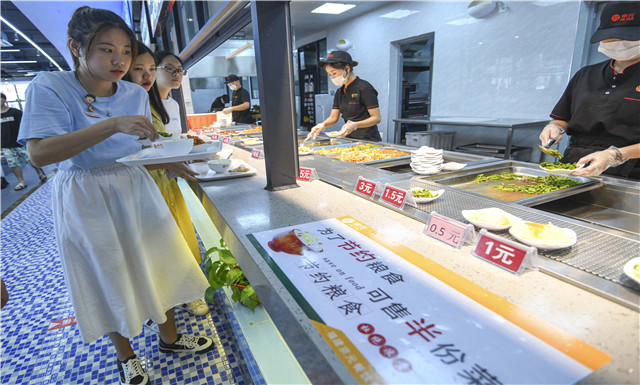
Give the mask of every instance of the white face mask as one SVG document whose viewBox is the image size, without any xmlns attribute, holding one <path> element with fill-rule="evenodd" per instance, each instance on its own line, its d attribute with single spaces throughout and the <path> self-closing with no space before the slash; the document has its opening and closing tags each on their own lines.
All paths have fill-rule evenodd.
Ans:
<svg viewBox="0 0 640 385">
<path fill-rule="evenodd" d="M 348 79 L 348 75 L 345 70 L 342 75 L 331 78 L 331 82 L 332 81 L 334 85 L 339 87 L 343 85 L 347 80 Z"/>
<path fill-rule="evenodd" d="M 607 42 L 601 41 L 598 48 L 598 51 L 611 58 L 615 60 L 622 61 L 626 61 L 631 60 L 636 58 L 640 58 L 640 41 L 630 41 L 621 40 L 617 41 Z"/>
<path fill-rule="evenodd" d="M 238 89 L 238 85 L 234 84 L 230 84 L 228 85 L 231 90 L 234 91 Z"/>
</svg>

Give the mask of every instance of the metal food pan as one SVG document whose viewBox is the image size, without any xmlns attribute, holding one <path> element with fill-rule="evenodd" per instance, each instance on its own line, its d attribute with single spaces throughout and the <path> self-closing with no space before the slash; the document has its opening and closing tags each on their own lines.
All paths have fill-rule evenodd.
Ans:
<svg viewBox="0 0 640 385">
<path fill-rule="evenodd" d="M 340 139 L 330 138 L 328 139 L 317 139 L 304 144 L 305 147 L 308 147 L 313 149 L 323 147 L 321 148 L 325 148 L 331 146 L 341 145 L 349 143 L 348 141 Z M 298 145 L 300 146 L 304 141 L 307 137 L 298 137 Z"/>
<path fill-rule="evenodd" d="M 590 178 L 569 176 L 570 178 L 580 182 L 581 184 L 560 190 L 538 195 L 534 195 L 517 192 L 508 192 L 496 190 L 492 186 L 504 183 L 510 183 L 510 181 L 492 181 L 478 184 L 472 183 L 479 174 L 490 175 L 506 172 L 529 176 L 549 176 L 546 172 L 536 168 L 532 165 L 524 163 L 529 167 L 514 165 L 507 165 L 498 163 L 498 164 L 489 165 L 471 170 L 463 170 L 443 175 L 428 176 L 417 178 L 419 180 L 430 181 L 456 188 L 462 191 L 495 199 L 499 201 L 511 202 L 527 206 L 531 206 L 555 200 L 600 187 L 601 183 Z"/>
<path fill-rule="evenodd" d="M 351 163 L 355 163 L 360 164 L 369 165 L 387 162 L 401 160 L 410 160 L 411 156 L 412 155 L 406 155 L 408 156 L 404 156 L 388 158 L 377 160 L 368 161 L 362 162 L 351 162 L 345 161 L 343 162 Z M 400 149 L 389 146 L 382 146 L 378 148 L 375 149 L 389 149 L 393 150 L 411 152 L 409 151 L 404 149 Z M 335 158 L 336 155 L 332 155 L 329 157 Z"/>
<path fill-rule="evenodd" d="M 317 149 L 319 150 L 323 150 L 337 148 L 341 148 L 352 147 L 362 143 L 350 142 L 346 142 L 341 144 L 328 146 L 324 146 L 320 148 Z M 315 155 L 330 156 L 337 155 L 335 154 L 330 154 L 326 155 L 322 154 L 317 154 Z M 315 153 L 315 148 L 312 153 L 316 154 Z"/>
</svg>

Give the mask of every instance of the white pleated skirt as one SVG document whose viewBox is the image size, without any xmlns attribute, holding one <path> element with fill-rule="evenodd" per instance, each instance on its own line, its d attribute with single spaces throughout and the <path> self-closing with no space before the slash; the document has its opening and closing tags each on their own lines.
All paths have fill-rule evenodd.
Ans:
<svg viewBox="0 0 640 385">
<path fill-rule="evenodd" d="M 117 332 L 128 338 L 140 334 L 145 320 L 150 318 L 159 324 L 166 321 L 166 311 L 177 305 L 203 298 L 208 282 L 192 255 L 158 188 L 145 168 L 116 164 L 90 170 L 59 171 L 53 180 L 53 208 L 56 239 L 66 281 L 83 342 L 92 342 L 109 332 Z"/>
</svg>

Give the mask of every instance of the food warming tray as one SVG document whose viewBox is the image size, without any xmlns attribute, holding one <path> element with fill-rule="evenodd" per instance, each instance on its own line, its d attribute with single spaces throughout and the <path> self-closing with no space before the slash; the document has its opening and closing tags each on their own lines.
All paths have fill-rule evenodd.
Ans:
<svg viewBox="0 0 640 385">
<path fill-rule="evenodd" d="M 464 170 L 443 175 L 428 176 L 415 178 L 419 180 L 432 181 L 444 185 L 450 186 L 465 192 L 484 196 L 501 201 L 511 202 L 527 206 L 532 206 L 569 196 L 600 187 L 601 182 L 590 178 L 569 176 L 571 178 L 580 182 L 580 184 L 575 186 L 539 195 L 535 195 L 518 192 L 510 192 L 495 190 L 492 186 L 504 183 L 513 183 L 518 181 L 492 181 L 475 184 L 473 182 L 479 174 L 484 174 L 485 176 L 507 172 L 529 176 L 548 176 L 549 174 L 537 168 L 533 165 L 526 167 L 513 164 L 508 165 L 502 164 L 496 164 L 470 170 Z"/>
</svg>

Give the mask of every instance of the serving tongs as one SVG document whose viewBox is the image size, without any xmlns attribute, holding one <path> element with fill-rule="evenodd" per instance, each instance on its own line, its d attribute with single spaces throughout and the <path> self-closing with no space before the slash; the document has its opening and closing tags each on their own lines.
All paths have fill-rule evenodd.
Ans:
<svg viewBox="0 0 640 385">
<path fill-rule="evenodd" d="M 550 139 L 546 146 L 538 145 L 538 148 L 544 153 L 553 157 L 557 157 L 560 161 L 563 157 L 563 155 L 557 150 L 549 148 L 554 144 L 555 140 L 555 139 Z"/>
</svg>

